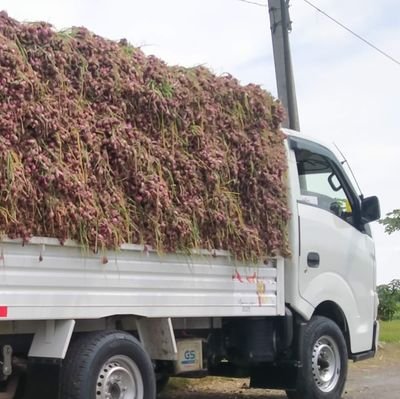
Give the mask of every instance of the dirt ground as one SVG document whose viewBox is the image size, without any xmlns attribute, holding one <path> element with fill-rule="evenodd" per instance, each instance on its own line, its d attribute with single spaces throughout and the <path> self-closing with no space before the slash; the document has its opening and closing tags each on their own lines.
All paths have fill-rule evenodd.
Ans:
<svg viewBox="0 0 400 399">
<path fill-rule="evenodd" d="M 400 397 L 400 344 L 386 344 L 378 353 L 374 359 L 350 364 L 348 379 L 343 399 L 394 399 Z M 286 397 L 283 391 L 248 389 L 248 379 L 213 378 L 208 377 L 201 380 L 191 380 L 173 379 L 164 393 L 160 395 L 160 399 L 248 399 L 252 398 L 263 399 L 276 399 Z"/>
</svg>

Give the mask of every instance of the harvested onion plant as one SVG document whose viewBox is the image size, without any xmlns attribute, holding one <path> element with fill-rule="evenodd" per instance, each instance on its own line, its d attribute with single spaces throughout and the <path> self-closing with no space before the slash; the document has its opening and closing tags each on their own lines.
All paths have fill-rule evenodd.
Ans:
<svg viewBox="0 0 400 399">
<path fill-rule="evenodd" d="M 231 76 L 217 77 L 204 67 L 187 68 L 170 66 L 153 56 L 145 56 L 142 51 L 122 40 L 118 43 L 101 38 L 81 27 L 59 32 L 46 23 L 20 23 L 0 13 L 0 229 L 3 235 L 26 240 L 33 236 L 57 237 L 61 242 L 72 239 L 93 250 L 116 248 L 123 243 L 134 243 L 152 246 L 163 252 L 199 248 L 228 250 L 241 260 L 260 260 L 275 253 L 288 254 L 286 231 L 288 218 L 286 170 L 284 136 L 279 127 L 283 113 L 280 104 L 257 85 L 242 86 Z"/>
</svg>

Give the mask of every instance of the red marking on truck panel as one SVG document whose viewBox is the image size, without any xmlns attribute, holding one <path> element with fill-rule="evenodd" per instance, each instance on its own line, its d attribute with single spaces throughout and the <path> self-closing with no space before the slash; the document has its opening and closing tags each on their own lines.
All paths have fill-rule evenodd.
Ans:
<svg viewBox="0 0 400 399">
<path fill-rule="evenodd" d="M 7 317 L 8 315 L 8 307 L 6 306 L 0 306 L 0 317 Z"/>
<path fill-rule="evenodd" d="M 233 274 L 232 279 L 235 280 L 235 279 L 242 283 L 244 282 L 241 275 L 240 274 L 236 269 L 234 276 Z"/>
<path fill-rule="evenodd" d="M 256 278 L 257 278 L 256 272 L 254 272 L 252 276 L 247 276 L 247 281 L 250 283 L 254 283 L 256 282 Z"/>
</svg>

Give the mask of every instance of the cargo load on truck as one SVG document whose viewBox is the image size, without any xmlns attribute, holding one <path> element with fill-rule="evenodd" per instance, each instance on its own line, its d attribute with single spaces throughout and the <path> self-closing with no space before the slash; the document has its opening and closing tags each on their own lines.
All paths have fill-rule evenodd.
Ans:
<svg viewBox="0 0 400 399">
<path fill-rule="evenodd" d="M 260 87 L 252 84 L 244 86 L 229 75 L 217 76 L 203 66 L 188 68 L 168 65 L 154 56 L 148 56 L 125 40 L 114 42 L 95 35 L 82 27 L 58 31 L 46 23 L 19 23 L 2 12 L 0 17 L 0 231 L 5 236 L 27 240 L 33 236 L 56 237 L 62 242 L 69 238 L 94 250 L 119 247 L 123 242 L 152 246 L 162 252 L 198 248 L 230 250 L 238 259 L 259 260 L 269 255 L 288 253 L 286 230 L 289 213 L 287 204 L 286 157 L 280 125 L 283 113 L 280 103 Z"/>
</svg>

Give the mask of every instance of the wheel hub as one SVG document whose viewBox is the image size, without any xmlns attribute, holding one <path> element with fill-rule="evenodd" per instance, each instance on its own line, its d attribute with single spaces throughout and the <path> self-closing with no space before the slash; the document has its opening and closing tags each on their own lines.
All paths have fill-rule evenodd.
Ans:
<svg viewBox="0 0 400 399">
<path fill-rule="evenodd" d="M 319 389 L 324 392 L 329 392 L 333 390 L 339 381 L 340 371 L 340 356 L 338 348 L 333 339 L 327 336 L 323 336 L 316 342 L 313 349 L 312 362 L 313 377 L 316 384 Z"/>
<path fill-rule="evenodd" d="M 123 387 L 121 391 L 121 386 L 116 383 L 111 383 L 109 391 L 111 399 L 118 399 L 121 397 L 121 393 L 123 389 Z"/>
<path fill-rule="evenodd" d="M 137 366 L 132 361 L 132 360 L 124 356 L 117 356 L 108 360 L 103 366 L 100 371 L 97 379 L 96 392 L 96 399 L 143 399 L 143 382 Z"/>
</svg>

